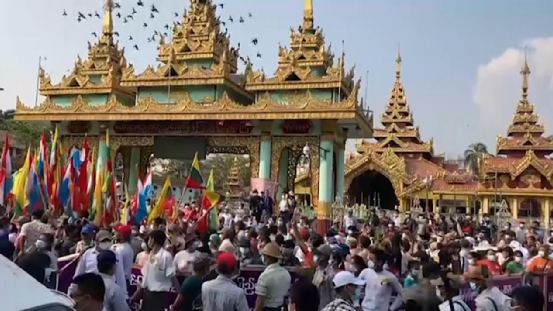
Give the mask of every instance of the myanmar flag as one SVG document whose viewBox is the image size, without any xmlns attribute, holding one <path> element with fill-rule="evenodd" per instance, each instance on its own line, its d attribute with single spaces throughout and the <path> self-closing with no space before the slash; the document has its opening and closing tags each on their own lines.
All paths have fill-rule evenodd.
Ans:
<svg viewBox="0 0 553 311">
<path fill-rule="evenodd" d="M 155 219 L 162 216 L 163 212 L 164 212 L 165 202 L 170 194 L 171 189 L 171 185 L 170 176 L 167 176 L 167 177 L 161 192 L 155 205 L 148 215 L 148 223 L 150 223 Z"/>
<path fill-rule="evenodd" d="M 185 187 L 191 189 L 204 189 L 205 187 L 200 171 L 200 167 L 198 158 L 198 154 L 196 153 L 191 167 L 190 172 L 186 179 L 186 182 Z"/>
<path fill-rule="evenodd" d="M 206 186 L 206 189 L 203 196 L 202 201 L 202 207 L 204 211 L 205 216 L 199 219 L 198 224 L 198 231 L 202 233 L 205 232 L 217 232 L 219 225 L 219 215 L 218 210 L 216 206 L 220 199 L 220 195 L 215 191 L 214 186 L 214 177 L 213 170 L 211 170 Z"/>
</svg>

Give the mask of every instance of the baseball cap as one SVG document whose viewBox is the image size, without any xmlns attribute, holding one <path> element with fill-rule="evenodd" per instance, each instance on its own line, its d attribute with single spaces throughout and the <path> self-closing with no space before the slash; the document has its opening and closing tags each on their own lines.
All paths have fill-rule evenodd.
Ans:
<svg viewBox="0 0 553 311">
<path fill-rule="evenodd" d="M 114 230 L 124 236 L 130 236 L 132 232 L 132 230 L 131 226 L 125 225 L 119 225 L 114 227 Z"/>
<path fill-rule="evenodd" d="M 223 252 L 219 254 L 217 258 L 217 264 L 226 264 L 229 268 L 233 268 L 236 266 L 237 262 L 236 258 L 233 253 Z"/>
<path fill-rule="evenodd" d="M 95 231 L 94 227 L 90 225 L 86 225 L 82 228 L 81 233 L 81 234 L 86 235 L 93 235 Z"/>
<path fill-rule="evenodd" d="M 113 264 L 117 262 L 117 260 L 116 256 L 114 252 L 110 250 L 104 250 L 100 252 L 99 252 L 97 256 L 97 262 L 100 263 L 100 262 L 105 263 L 111 263 Z"/>
<path fill-rule="evenodd" d="M 351 272 L 347 271 L 341 271 L 336 274 L 333 279 L 334 288 L 339 288 L 348 285 L 353 285 L 360 286 L 365 285 L 365 281 L 361 279 L 356 278 Z"/>
<path fill-rule="evenodd" d="M 111 233 L 106 230 L 101 230 L 97 233 L 96 238 L 98 242 L 102 242 L 107 240 L 111 240 L 112 238 Z"/>
</svg>

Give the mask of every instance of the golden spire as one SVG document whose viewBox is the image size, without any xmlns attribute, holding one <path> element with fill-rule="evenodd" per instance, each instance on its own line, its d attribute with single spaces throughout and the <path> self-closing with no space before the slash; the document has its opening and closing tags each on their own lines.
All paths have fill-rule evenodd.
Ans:
<svg viewBox="0 0 553 311">
<path fill-rule="evenodd" d="M 113 31 L 113 19 L 112 15 L 113 7 L 113 1 L 111 0 L 105 0 L 104 11 L 105 9 L 103 22 L 102 26 L 102 30 L 103 36 L 112 37 Z"/>
<path fill-rule="evenodd" d="M 313 6 L 313 0 L 305 0 L 304 5 L 304 22 L 303 27 L 304 29 L 308 29 L 313 28 L 314 23 Z"/>
<path fill-rule="evenodd" d="M 531 72 L 527 62 L 527 48 L 525 48 L 525 60 L 520 73 L 523 77 L 523 83 L 522 87 L 523 93 L 522 95 L 524 100 L 526 99 L 528 95 L 527 90 L 528 92 L 528 82 L 529 76 Z"/>
<path fill-rule="evenodd" d="M 396 80 L 398 80 L 399 81 L 401 77 L 401 65 L 402 59 L 400 53 L 400 48 L 398 44 L 398 49 L 396 59 Z"/>
</svg>

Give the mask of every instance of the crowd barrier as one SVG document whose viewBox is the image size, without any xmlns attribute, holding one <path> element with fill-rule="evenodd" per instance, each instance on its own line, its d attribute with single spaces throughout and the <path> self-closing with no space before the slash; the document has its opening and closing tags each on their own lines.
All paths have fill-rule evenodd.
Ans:
<svg viewBox="0 0 553 311">
<path fill-rule="evenodd" d="M 250 266 L 241 269 L 239 277 L 235 280 L 238 286 L 244 290 L 251 310 L 254 309 L 256 299 L 255 288 L 259 276 L 264 269 L 262 266 Z M 58 262 L 60 269 L 63 269 L 58 278 L 56 287 L 59 291 L 66 292 L 68 289 L 75 272 L 77 264 L 76 255 L 72 255 L 60 258 Z M 532 283 L 540 288 L 544 293 L 546 304 L 543 311 L 553 311 L 553 274 L 544 276 L 540 276 L 532 278 Z M 494 284 L 505 294 L 510 295 L 513 289 L 522 284 L 524 280 L 522 276 L 499 276 L 494 278 Z M 128 291 L 130 296 L 136 291 L 137 285 L 141 283 L 142 279 L 141 270 L 139 266 L 135 266 L 132 271 L 132 275 Z M 477 294 L 471 291 L 467 285 L 461 291 L 462 296 L 464 301 L 474 310 L 474 300 Z M 292 276 L 292 280 L 296 280 L 296 271 L 290 270 Z M 139 305 L 135 304 L 131 306 L 131 310 L 139 310 Z M 176 297 L 177 293 L 174 293 L 169 302 L 173 302 Z M 169 303 L 165 309 L 169 310 Z"/>
</svg>

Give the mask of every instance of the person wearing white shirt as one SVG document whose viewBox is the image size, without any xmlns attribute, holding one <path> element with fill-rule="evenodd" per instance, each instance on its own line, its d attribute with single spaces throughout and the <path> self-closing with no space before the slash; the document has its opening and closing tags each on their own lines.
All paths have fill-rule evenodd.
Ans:
<svg viewBox="0 0 553 311">
<path fill-rule="evenodd" d="M 437 288 L 436 294 L 443 302 L 439 306 L 439 311 L 469 311 L 471 310 L 467 304 L 463 300 L 461 295 L 460 290 L 463 284 L 462 279 L 455 275 L 450 273 L 445 275 L 441 275 L 440 278 L 432 280 L 429 282 Z"/>
<path fill-rule="evenodd" d="M 116 233 L 115 238 L 118 243 L 113 245 L 112 249 L 118 256 L 121 259 L 126 280 L 129 284 L 131 278 L 133 265 L 134 255 L 134 251 L 130 243 L 132 230 L 131 226 L 125 225 L 121 225 L 114 228 Z"/>
<path fill-rule="evenodd" d="M 117 283 L 116 285 L 114 276 L 116 269 L 117 260 L 115 252 L 108 250 L 99 252 L 97 257 L 98 267 L 98 271 L 104 282 L 105 290 L 103 304 L 106 311 L 130 311 L 130 308 L 126 301 L 127 295 Z"/>
<path fill-rule="evenodd" d="M 402 288 L 397 278 L 392 272 L 383 269 L 386 253 L 380 249 L 374 249 L 369 254 L 369 268 L 364 269 L 360 274 L 359 278 L 365 281 L 365 296 L 362 303 L 362 311 L 394 311 L 399 310 L 402 305 Z M 395 292 L 398 294 L 392 303 L 392 293 Z"/>
<path fill-rule="evenodd" d="M 179 252 L 175 255 L 174 262 L 175 267 L 178 273 L 191 275 L 193 271 L 193 264 L 195 260 L 199 255 L 201 253 L 197 249 L 199 242 L 196 236 L 192 234 L 186 237 L 184 245 L 185 245 L 185 249 Z"/>
<path fill-rule="evenodd" d="M 74 274 L 75 276 L 86 273 L 97 273 L 97 257 L 99 253 L 104 250 L 109 250 L 112 246 L 112 236 L 108 231 L 104 230 L 100 230 L 96 236 L 96 246 L 85 251 L 82 256 L 81 256 Z M 125 275 L 122 262 L 116 252 L 117 260 L 115 276 L 116 282 L 127 294 L 127 288 Z M 69 294 L 73 291 L 75 287 L 70 285 L 69 290 Z"/>
<path fill-rule="evenodd" d="M 353 211 L 350 209 L 349 209 L 344 217 L 343 221 L 344 223 L 344 228 L 356 227 L 357 229 L 357 218 L 353 215 Z"/>
<path fill-rule="evenodd" d="M 147 261 L 141 270 L 143 277 L 142 284 L 132 297 L 132 302 L 138 302 L 142 296 L 142 300 L 141 311 L 164 311 L 172 288 L 178 289 L 180 286 L 176 276 L 176 271 L 171 253 L 164 249 L 166 238 L 165 232 L 160 230 L 155 230 L 150 233 L 150 237 L 148 242 L 151 250 Z"/>
</svg>

